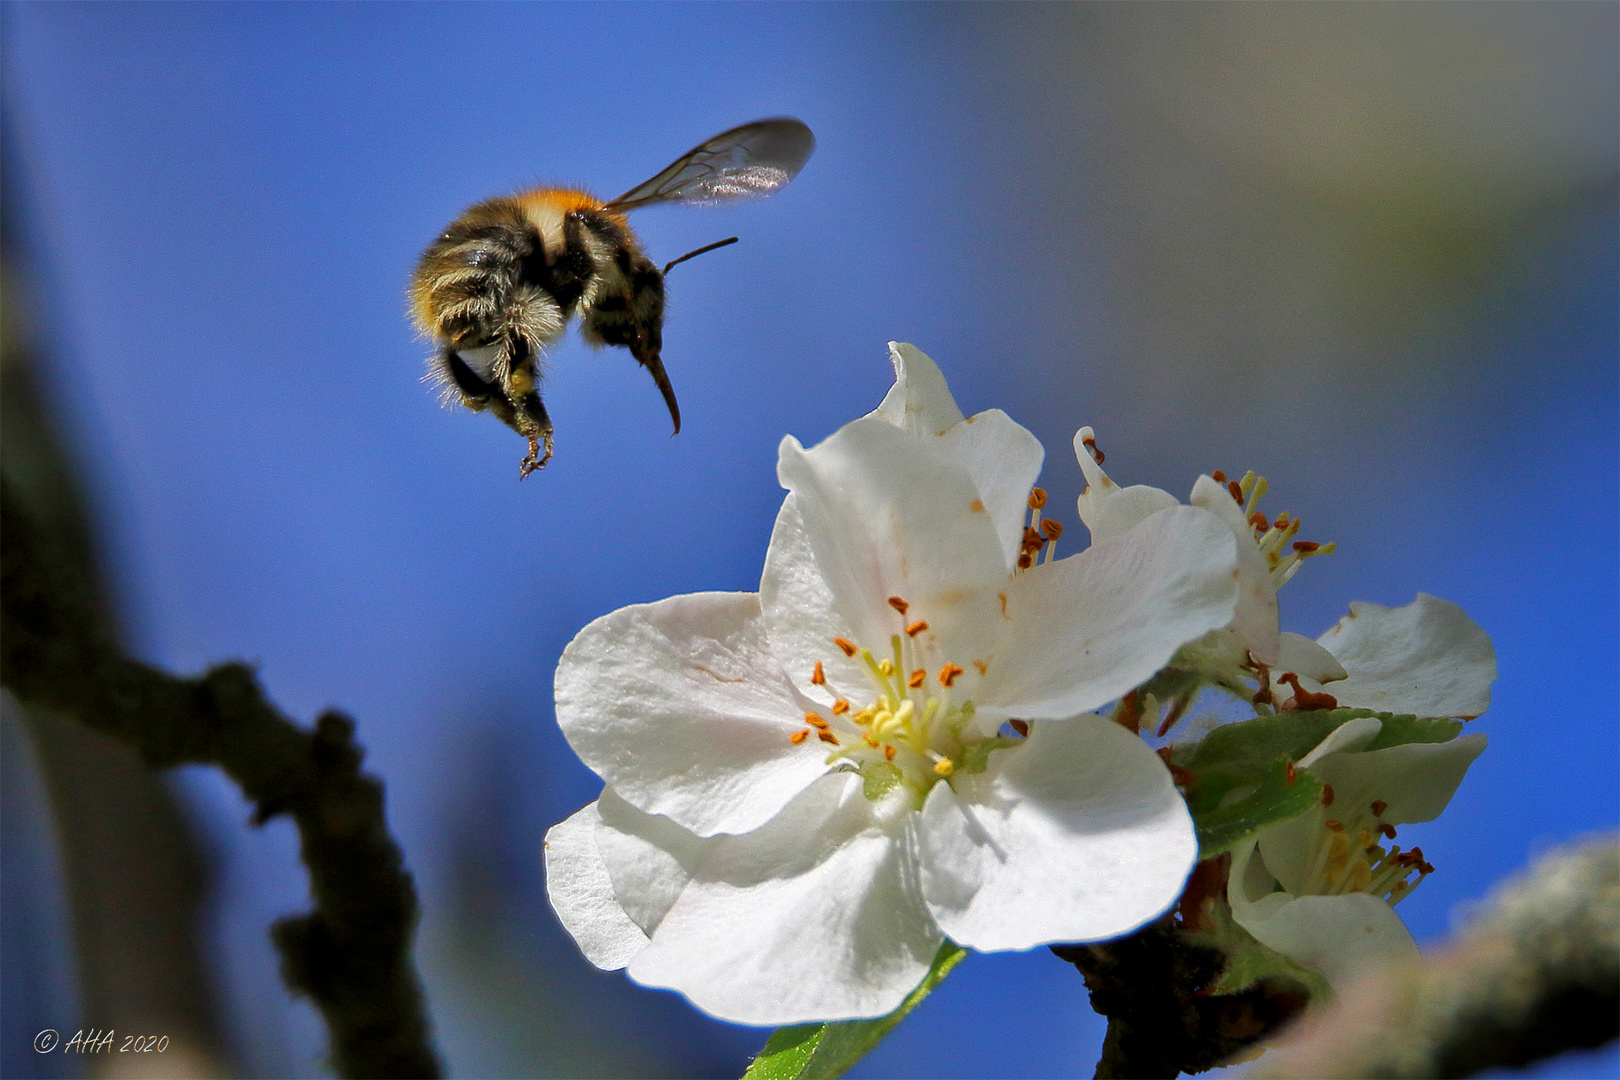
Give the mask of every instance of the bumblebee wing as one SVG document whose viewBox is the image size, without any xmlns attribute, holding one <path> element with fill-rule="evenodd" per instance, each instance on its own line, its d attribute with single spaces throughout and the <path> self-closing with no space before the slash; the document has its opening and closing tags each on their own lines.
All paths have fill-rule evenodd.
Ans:
<svg viewBox="0 0 1620 1080">
<path fill-rule="evenodd" d="M 652 204 L 672 201 L 707 204 L 766 195 L 786 185 L 800 170 L 814 151 L 815 139 L 807 125 L 794 118 L 770 118 L 733 128 L 695 147 L 652 178 L 622 194 L 607 205 L 609 211 L 622 212 Z"/>
</svg>

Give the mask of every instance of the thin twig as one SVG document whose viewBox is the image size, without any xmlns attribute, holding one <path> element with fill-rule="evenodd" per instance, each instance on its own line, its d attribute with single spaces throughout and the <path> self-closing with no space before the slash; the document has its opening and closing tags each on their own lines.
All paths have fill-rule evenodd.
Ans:
<svg viewBox="0 0 1620 1080">
<path fill-rule="evenodd" d="M 345 1077 L 437 1077 L 441 1070 L 429 1043 L 425 1004 L 409 952 L 419 912 L 413 882 L 386 824 L 382 784 L 359 770 L 363 753 L 353 740 L 354 722 L 332 710 L 319 717 L 314 732 L 299 728 L 266 700 L 251 668 L 235 662 L 218 665 L 197 678 L 181 678 L 125 657 L 98 616 L 90 586 L 71 570 L 72 560 L 34 520 L 7 480 L 0 480 L 0 680 L 21 700 L 55 709 L 134 747 L 152 769 L 191 763 L 218 765 L 256 806 L 256 823 L 287 812 L 296 822 L 315 904 L 311 913 L 279 922 L 272 930 L 289 986 L 314 1000 L 330 1028 L 332 1066 Z"/>
</svg>

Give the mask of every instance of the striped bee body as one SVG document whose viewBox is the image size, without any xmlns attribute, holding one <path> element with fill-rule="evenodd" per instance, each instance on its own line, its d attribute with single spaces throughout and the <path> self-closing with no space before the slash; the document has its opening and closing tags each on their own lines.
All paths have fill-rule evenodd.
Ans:
<svg viewBox="0 0 1620 1080">
<path fill-rule="evenodd" d="M 623 346 L 653 376 L 679 433 L 680 411 L 661 358 L 665 274 L 675 263 L 736 239 L 702 248 L 659 269 L 642 251 L 624 214 L 641 206 L 667 201 L 712 202 L 768 193 L 792 179 L 814 148 L 813 136 L 799 120 L 759 121 L 724 133 L 692 150 L 656 176 L 607 204 L 576 188 L 537 188 L 476 203 L 448 226 L 418 260 L 410 291 L 414 321 L 437 346 L 428 377 L 443 386 L 447 397 L 477 411 L 489 411 L 529 440 L 529 452 L 520 465 L 522 477 L 544 466 L 553 454 L 553 429 L 540 394 L 541 358 L 563 335 L 570 321 L 578 315 L 583 338 L 594 346 Z"/>
</svg>

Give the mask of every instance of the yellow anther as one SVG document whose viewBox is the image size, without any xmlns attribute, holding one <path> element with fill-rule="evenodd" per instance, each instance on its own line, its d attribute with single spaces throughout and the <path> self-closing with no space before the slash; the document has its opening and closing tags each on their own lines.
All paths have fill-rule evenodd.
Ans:
<svg viewBox="0 0 1620 1080">
<path fill-rule="evenodd" d="M 878 669 L 885 678 L 893 677 L 896 669 L 894 663 L 890 660 L 886 658 L 878 662 Z"/>
<path fill-rule="evenodd" d="M 948 758 L 943 758 L 934 764 L 933 768 L 934 772 L 943 777 L 951 775 L 954 771 L 954 763 Z"/>
</svg>

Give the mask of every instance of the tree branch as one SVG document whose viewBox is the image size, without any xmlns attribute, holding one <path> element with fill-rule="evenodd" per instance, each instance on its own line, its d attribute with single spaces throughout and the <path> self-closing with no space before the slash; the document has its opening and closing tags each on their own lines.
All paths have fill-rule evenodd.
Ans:
<svg viewBox="0 0 1620 1080">
<path fill-rule="evenodd" d="M 313 999 L 329 1025 L 333 1068 L 347 1077 L 437 1077 L 440 1069 L 429 1043 L 425 1004 L 409 953 L 419 911 L 413 883 L 386 825 L 382 784 L 359 770 L 363 753 L 353 740 L 354 722 L 334 710 L 322 714 L 313 732 L 299 728 L 267 702 L 251 669 L 240 663 L 224 663 L 195 678 L 179 678 L 123 656 L 98 613 L 92 585 L 72 572 L 73 559 L 15 495 L 8 480 L 0 479 L 0 679 L 20 700 L 56 709 L 135 748 L 152 769 L 191 763 L 218 765 L 256 805 L 255 823 L 289 812 L 297 826 L 314 902 L 311 913 L 279 922 L 272 930 L 289 986 Z"/>
<path fill-rule="evenodd" d="M 1460 935 L 1421 962 L 1389 966 L 1368 975 L 1344 993 L 1335 1006 L 1305 1020 L 1283 1047 L 1274 1048 L 1246 1075 L 1251 1078 L 1464 1077 L 1494 1067 L 1516 1067 L 1569 1050 L 1597 1048 L 1620 1036 L 1620 834 L 1611 834 L 1545 854 L 1530 870 L 1496 889 Z"/>
<path fill-rule="evenodd" d="M 1212 995 L 1207 992 L 1226 966 L 1221 951 L 1193 940 L 1172 914 L 1124 938 L 1103 944 L 1053 946 L 1051 952 L 1075 965 L 1084 976 L 1094 1010 L 1108 1018 L 1107 1032 L 1095 1075 L 1099 1080 L 1165 1078 L 1207 1071 L 1281 1028 L 1303 1008 L 1309 996 L 1302 986 L 1283 980 L 1265 980 L 1240 994 Z"/>
</svg>

